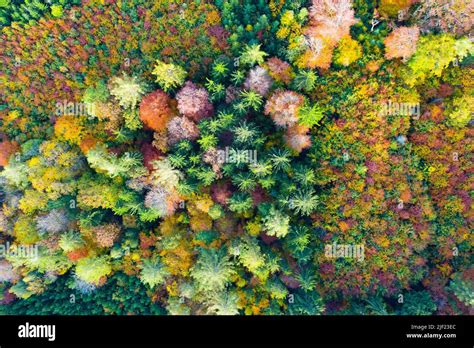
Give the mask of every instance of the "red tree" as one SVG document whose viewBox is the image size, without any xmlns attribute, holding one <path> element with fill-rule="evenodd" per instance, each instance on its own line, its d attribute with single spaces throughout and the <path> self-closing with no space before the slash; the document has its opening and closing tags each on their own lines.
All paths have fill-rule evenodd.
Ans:
<svg viewBox="0 0 474 348">
<path fill-rule="evenodd" d="M 143 123 L 149 128 L 156 131 L 161 131 L 165 129 L 168 122 L 175 114 L 171 99 L 166 93 L 161 90 L 156 90 L 143 97 L 140 105 L 139 116 Z"/>
</svg>

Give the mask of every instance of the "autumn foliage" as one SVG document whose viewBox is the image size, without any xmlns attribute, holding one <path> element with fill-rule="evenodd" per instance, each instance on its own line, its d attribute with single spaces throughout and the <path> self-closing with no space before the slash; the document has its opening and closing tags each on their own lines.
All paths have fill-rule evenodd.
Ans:
<svg viewBox="0 0 474 348">
<path fill-rule="evenodd" d="M 416 27 L 409 28 L 407 27 L 398 27 L 391 33 L 387 37 L 384 41 L 386 47 L 386 51 L 385 56 L 387 59 L 400 58 L 406 59 L 410 57 L 416 50 L 416 45 L 418 40 L 419 34 L 419 29 Z"/>
<path fill-rule="evenodd" d="M 0 142 L 0 166 L 4 166 L 8 164 L 11 155 L 18 151 L 19 147 L 17 143 L 13 141 L 3 140 L 5 141 Z"/>
<path fill-rule="evenodd" d="M 139 115 L 142 122 L 150 129 L 156 131 L 160 131 L 165 129 L 168 122 L 175 114 L 174 106 L 169 96 L 164 92 L 159 89 L 144 96 L 141 101 L 139 111 Z"/>
<path fill-rule="evenodd" d="M 474 7 L 466 0 L 440 2 L 432 0 L 197 1 L 131 1 L 15 0 L 0 4 L 0 139 L 0 245 L 39 247 L 35 258 L 12 253 L 0 261 L 0 301 L 2 314 L 235 315 L 471 315 L 474 296 L 472 284 L 473 177 L 472 156 L 474 145 L 472 124 L 474 45 L 468 36 Z M 20 22 L 5 20 L 23 13 Z M 66 300 L 73 294 L 77 297 L 74 306 Z"/>
</svg>

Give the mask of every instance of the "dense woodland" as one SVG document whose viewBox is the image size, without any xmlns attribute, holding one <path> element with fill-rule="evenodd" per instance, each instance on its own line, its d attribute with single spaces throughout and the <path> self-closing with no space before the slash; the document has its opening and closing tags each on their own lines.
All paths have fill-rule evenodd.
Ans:
<svg viewBox="0 0 474 348">
<path fill-rule="evenodd" d="M 473 63 L 474 45 L 471 37 L 474 9 L 472 0 L 290 0 L 199 0 L 189 1 L 167 0 L 0 0 L 0 245 L 0 314 L 230 315 L 449 315 L 474 314 L 473 231 Z M 328 246 L 358 246 L 363 255 L 327 254 Z M 29 247 L 35 257 L 18 252 Z"/>
</svg>

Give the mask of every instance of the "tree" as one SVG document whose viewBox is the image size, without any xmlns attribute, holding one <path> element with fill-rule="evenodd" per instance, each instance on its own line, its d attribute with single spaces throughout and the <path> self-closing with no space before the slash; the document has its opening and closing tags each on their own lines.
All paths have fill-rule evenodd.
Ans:
<svg viewBox="0 0 474 348">
<path fill-rule="evenodd" d="M 305 101 L 303 96 L 295 92 L 287 90 L 277 90 L 270 96 L 265 105 L 265 114 L 271 116 L 276 125 L 285 128 L 290 127 L 297 123 L 299 110 L 303 106 Z"/>
<path fill-rule="evenodd" d="M 45 193 L 32 189 L 26 189 L 23 196 L 19 202 L 19 207 L 21 211 L 27 214 L 30 214 L 39 210 L 44 210 L 47 206 L 48 201 L 48 197 Z"/>
<path fill-rule="evenodd" d="M 261 64 L 264 62 L 264 58 L 269 55 L 268 54 L 260 50 L 261 45 L 254 44 L 252 45 L 246 45 L 241 55 L 239 60 L 240 64 L 245 65 L 252 66 L 256 64 Z"/>
<path fill-rule="evenodd" d="M 85 246 L 85 243 L 81 236 L 78 232 L 73 231 L 69 231 L 67 232 L 62 234 L 59 241 L 59 245 L 62 250 L 66 253 L 73 252 L 71 251 L 77 250 Z"/>
<path fill-rule="evenodd" d="M 285 84 L 289 84 L 292 80 L 294 76 L 293 70 L 290 64 L 276 57 L 272 57 L 265 62 L 265 64 L 268 70 L 270 75 L 276 82 L 280 82 Z"/>
<path fill-rule="evenodd" d="M 94 235 L 96 243 L 101 247 L 107 248 L 112 247 L 117 238 L 119 237 L 121 230 L 120 226 L 116 224 L 110 223 L 111 224 L 106 224 L 93 227 L 91 230 Z"/>
<path fill-rule="evenodd" d="M 299 125 L 294 126 L 290 127 L 284 137 L 284 139 L 288 147 L 299 153 L 306 148 L 311 147 L 311 137 L 307 134 L 309 129 L 305 126 Z"/>
<path fill-rule="evenodd" d="M 252 143 L 258 135 L 258 131 L 256 127 L 252 124 L 252 125 L 247 123 L 246 121 L 242 121 L 240 124 L 233 128 L 233 130 L 235 137 L 235 141 L 240 144 L 243 144 L 241 145 Z"/>
<path fill-rule="evenodd" d="M 199 87 L 190 81 L 187 81 L 182 89 L 178 91 L 176 95 L 177 105 L 179 111 L 181 115 L 185 116 L 197 122 L 204 118 L 210 117 L 213 112 L 213 107 L 209 100 L 209 95 L 206 89 L 202 87 Z"/>
<path fill-rule="evenodd" d="M 165 282 L 165 278 L 170 275 L 165 266 L 161 261 L 160 257 L 157 256 L 152 259 L 147 259 L 143 261 L 141 268 L 140 276 L 139 277 L 142 283 L 148 286 L 153 289 L 156 285 L 161 285 Z"/>
<path fill-rule="evenodd" d="M 6 166 L 10 160 L 10 156 L 17 152 L 19 148 L 18 144 L 14 141 L 11 142 L 7 140 L 3 140 L 5 141 L 0 142 L 0 166 Z"/>
<path fill-rule="evenodd" d="M 357 60 L 362 56 L 362 48 L 358 41 L 354 40 L 350 36 L 346 36 L 342 38 L 334 52 L 333 61 L 338 65 L 347 67 L 348 66 Z M 416 40 L 415 42 L 415 48 L 416 46 Z"/>
<path fill-rule="evenodd" d="M 296 63 L 299 68 L 309 68 L 313 69 L 318 68 L 325 70 L 329 68 L 332 60 L 332 55 L 335 43 L 331 40 L 318 34 L 315 28 L 310 27 L 305 31 L 305 36 L 300 39 L 300 44 L 304 49 L 304 53 L 299 56 L 296 60 Z"/>
<path fill-rule="evenodd" d="M 295 210 L 295 212 L 301 215 L 306 216 L 310 215 L 318 207 L 319 203 L 319 197 L 311 190 L 303 190 L 295 193 L 289 200 L 289 207 Z"/>
<path fill-rule="evenodd" d="M 228 203 L 229 210 L 230 210 L 237 213 L 243 213 L 251 209 L 253 203 L 252 199 L 248 194 L 240 192 L 236 192 L 238 193 L 235 193 L 229 198 Z"/>
<path fill-rule="evenodd" d="M 167 64 L 157 59 L 154 68 L 152 72 L 156 77 L 156 81 L 165 92 L 167 92 L 173 89 L 182 85 L 187 74 L 185 70 L 179 66 L 174 64 Z"/>
<path fill-rule="evenodd" d="M 365 306 L 369 314 L 376 315 L 388 315 L 387 306 L 382 296 L 373 296 L 366 300 L 366 306 Z"/>
<path fill-rule="evenodd" d="M 234 176 L 232 181 L 234 185 L 238 187 L 240 191 L 246 192 L 250 192 L 254 190 L 257 184 L 257 183 L 254 176 L 250 173 L 241 173 Z"/>
<path fill-rule="evenodd" d="M 472 284 L 469 280 L 463 279 L 462 275 L 458 273 L 459 274 L 455 274 L 449 285 L 448 289 L 454 293 L 457 298 L 467 306 L 474 307 L 474 288 Z"/>
<path fill-rule="evenodd" d="M 195 264 L 191 269 L 191 277 L 194 279 L 199 290 L 207 292 L 220 291 L 224 290 L 226 286 L 230 281 L 230 278 L 236 273 L 232 262 L 227 254 L 225 248 L 219 249 L 201 249 Z"/>
<path fill-rule="evenodd" d="M 307 268 L 303 267 L 296 277 L 297 281 L 300 283 L 300 287 L 306 292 L 310 292 L 314 290 L 316 286 L 317 283 L 316 278 L 316 272 L 311 268 Z"/>
<path fill-rule="evenodd" d="M 266 96 L 272 87 L 273 81 L 267 70 L 263 67 L 257 66 L 249 71 L 246 79 L 244 82 L 243 86 L 246 90 L 253 91 L 257 93 L 262 96 Z"/>
<path fill-rule="evenodd" d="M 211 294 L 208 296 L 209 298 L 206 303 L 208 304 L 207 311 L 208 314 L 225 315 L 235 315 L 239 314 L 239 298 L 238 294 L 234 291 L 220 291 Z"/>
<path fill-rule="evenodd" d="M 429 76 L 440 76 L 446 67 L 457 59 L 460 61 L 474 51 L 474 44 L 470 42 L 467 38 L 455 39 L 452 35 L 442 34 L 440 35 L 430 35 L 421 37 L 418 42 L 416 52 L 411 58 L 407 64 L 407 69 L 403 72 L 405 80 L 411 86 L 422 84 Z"/>
<path fill-rule="evenodd" d="M 175 190 L 168 190 L 160 186 L 155 186 L 146 194 L 144 203 L 145 207 L 152 209 L 157 211 L 161 217 L 170 216 L 174 213 L 177 208 L 178 204 L 181 200 L 179 196 Z"/>
<path fill-rule="evenodd" d="M 318 104 L 309 105 L 311 104 L 306 104 L 298 110 L 298 123 L 303 126 L 310 128 L 316 125 L 319 125 L 319 122 L 323 119 L 324 115 L 322 108 Z"/>
<path fill-rule="evenodd" d="M 401 311 L 401 315 L 432 315 L 436 311 L 437 307 L 430 295 L 427 291 L 419 291 L 417 292 L 409 292 L 404 295 L 404 300 Z"/>
<path fill-rule="evenodd" d="M 319 36 L 332 41 L 330 42 L 337 43 L 345 36 L 349 35 L 350 27 L 357 22 L 354 16 L 354 11 L 350 0 L 312 0 L 312 5 L 310 8 L 310 25 L 315 28 L 311 35 L 314 37 Z"/>
<path fill-rule="evenodd" d="M 114 153 L 109 153 L 104 145 L 98 145 L 88 151 L 86 157 L 90 166 L 100 172 L 106 173 L 109 177 L 113 178 L 121 175 L 126 176 L 138 176 L 143 173 L 144 169 L 141 165 L 141 157 L 140 153 L 125 153 L 122 157 L 117 157 Z"/>
<path fill-rule="evenodd" d="M 64 210 L 54 209 L 50 211 L 45 215 L 36 217 L 36 225 L 39 231 L 43 233 L 56 233 L 63 232 L 67 229 L 69 221 Z"/>
<path fill-rule="evenodd" d="M 2 259 L 1 261 L 0 259 L 0 282 L 13 282 L 19 279 L 19 274 L 7 260 Z"/>
<path fill-rule="evenodd" d="M 145 91 L 143 84 L 135 77 L 131 77 L 124 73 L 122 77 L 114 77 L 109 81 L 110 87 L 110 94 L 114 96 L 118 100 L 120 105 L 125 108 L 129 108 L 134 109 L 137 104 L 140 100 Z"/>
<path fill-rule="evenodd" d="M 435 32 L 440 31 L 452 33 L 457 35 L 468 34 L 472 29 L 472 18 L 474 14 L 474 7 L 471 0 L 444 1 L 441 3 L 435 0 L 425 0 L 418 3 L 414 16 L 415 20 L 423 30 Z"/>
<path fill-rule="evenodd" d="M 108 91 L 107 84 L 102 80 L 97 81 L 94 85 L 88 87 L 85 91 L 82 97 L 82 101 L 88 103 L 92 104 L 95 103 L 106 103 L 110 96 L 109 89 Z"/>
<path fill-rule="evenodd" d="M 306 293 L 308 292 L 294 294 L 294 302 L 288 304 L 288 311 L 290 315 L 320 315 L 324 312 L 325 308 L 324 304 L 321 298 L 317 292 L 313 291 L 314 292 Z"/>
<path fill-rule="evenodd" d="M 295 77 L 295 78 L 292 82 L 292 84 L 297 90 L 302 91 L 309 93 L 310 92 L 315 88 L 317 79 L 317 73 L 312 70 L 300 70 Z"/>
<path fill-rule="evenodd" d="M 165 129 L 168 122 L 175 114 L 171 104 L 171 100 L 167 94 L 161 90 L 157 90 L 150 93 L 143 97 L 140 104 L 139 116 L 141 121 L 149 128 L 155 131 L 160 131 Z"/>
<path fill-rule="evenodd" d="M 73 5 L 80 5 L 80 1 L 74 0 L 61 0 L 41 1 L 43 0 L 27 1 L 23 0 L 19 1 L 4 0 L 0 6 L 0 26 L 9 26 L 12 22 L 26 24 L 32 23 L 45 17 L 50 13 L 53 17 L 58 18 L 63 17 L 63 6 L 69 8 Z"/>
<path fill-rule="evenodd" d="M 75 273 L 79 279 L 91 284 L 95 285 L 99 285 L 106 277 L 112 273 L 112 268 L 108 260 L 105 256 L 101 256 L 97 257 L 93 257 L 83 258 L 79 260 L 77 264 L 75 269 Z"/>
<path fill-rule="evenodd" d="M 287 288 L 283 282 L 278 278 L 276 277 L 272 277 L 265 282 L 265 288 L 268 292 L 271 298 L 279 300 L 283 300 L 287 298 L 289 292 Z"/>
<path fill-rule="evenodd" d="M 278 171 L 284 171 L 290 168 L 291 164 L 291 154 L 288 150 L 284 149 L 274 148 L 271 153 L 270 158 L 271 163 L 273 168 Z"/>
<path fill-rule="evenodd" d="M 471 108 L 474 102 L 474 97 L 470 95 L 463 95 L 459 97 L 454 97 L 448 105 L 446 109 L 446 113 L 448 118 L 448 123 L 454 127 L 461 128 L 467 126 L 470 121 L 472 117 Z"/>
<path fill-rule="evenodd" d="M 85 129 L 83 125 L 83 117 L 72 115 L 63 115 L 58 117 L 55 123 L 54 128 L 55 135 L 60 139 L 67 141 L 74 144 L 79 144 L 84 134 Z"/>
<path fill-rule="evenodd" d="M 290 217 L 273 207 L 271 207 L 266 215 L 262 217 L 263 225 L 266 232 L 269 236 L 274 236 L 279 238 L 283 238 L 287 235 L 289 231 L 290 221 Z"/>
<path fill-rule="evenodd" d="M 263 102 L 263 100 L 262 96 L 258 93 L 252 90 L 247 90 L 249 91 L 243 90 L 240 94 L 243 99 L 242 100 L 242 104 L 245 111 L 245 108 L 252 108 L 255 112 L 259 109 Z"/>
<path fill-rule="evenodd" d="M 248 237 L 242 238 L 236 246 L 232 248 L 230 252 L 234 255 L 238 257 L 239 261 L 252 273 L 257 275 L 265 263 L 265 255 L 263 254 L 256 238 Z"/>
<path fill-rule="evenodd" d="M 13 229 L 16 240 L 18 242 L 21 244 L 28 245 L 34 244 L 40 240 L 40 236 L 38 234 L 36 227 L 35 222 L 33 218 L 29 216 L 21 214 L 16 221 Z"/>
<path fill-rule="evenodd" d="M 153 169 L 152 176 L 155 183 L 167 189 L 171 190 L 177 187 L 179 183 L 183 176 L 181 172 L 173 167 L 168 159 L 158 160 L 153 162 Z"/>
<path fill-rule="evenodd" d="M 417 1 L 411 0 L 382 0 L 380 1 L 379 10 L 382 15 L 392 17 L 397 17 L 401 10 L 402 11 L 407 10 L 410 6 L 412 4 L 416 2 Z"/>
<path fill-rule="evenodd" d="M 388 59 L 399 58 L 407 59 L 416 52 L 416 47 L 419 36 L 419 31 L 418 27 L 398 27 L 393 31 L 385 38 L 384 43 L 386 47 L 385 57 Z"/>
</svg>

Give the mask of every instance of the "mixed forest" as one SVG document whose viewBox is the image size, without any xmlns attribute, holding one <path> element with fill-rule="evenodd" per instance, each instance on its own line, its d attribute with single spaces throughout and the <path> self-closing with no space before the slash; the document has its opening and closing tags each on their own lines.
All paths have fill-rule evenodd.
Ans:
<svg viewBox="0 0 474 348">
<path fill-rule="evenodd" d="M 0 0 L 0 314 L 125 315 L 455 315 L 474 314 L 473 224 L 474 220 L 473 166 L 474 46 L 473 39 L 474 3 L 470 0 L 193 0 Z"/>
</svg>

